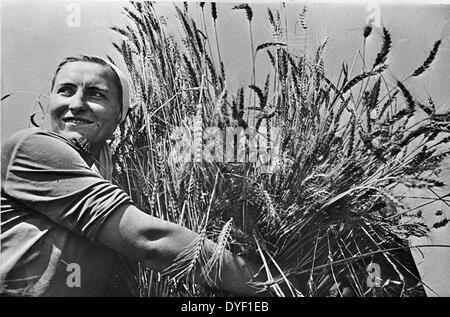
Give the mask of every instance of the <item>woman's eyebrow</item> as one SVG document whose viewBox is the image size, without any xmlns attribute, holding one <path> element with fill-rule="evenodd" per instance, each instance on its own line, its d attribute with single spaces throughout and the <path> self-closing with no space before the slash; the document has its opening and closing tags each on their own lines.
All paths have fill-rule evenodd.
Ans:
<svg viewBox="0 0 450 317">
<path fill-rule="evenodd" d="M 71 82 L 60 82 L 62 83 L 57 83 L 56 85 L 57 87 L 68 86 L 75 86 L 77 85 Z"/>
<path fill-rule="evenodd" d="M 89 89 L 93 89 L 102 91 L 106 91 L 110 90 L 110 87 L 106 86 L 108 85 L 100 84 L 91 84 L 93 85 L 88 85 L 84 88 Z"/>
<path fill-rule="evenodd" d="M 105 92 L 106 92 L 112 89 L 107 85 L 99 83 L 98 84 L 94 83 L 95 84 L 88 84 L 83 87 L 83 89 L 91 90 L 95 90 Z M 61 88 L 59 87 L 78 87 L 78 85 L 77 84 L 70 81 L 65 81 L 63 82 L 57 83 L 56 82 L 55 87 Z"/>
</svg>

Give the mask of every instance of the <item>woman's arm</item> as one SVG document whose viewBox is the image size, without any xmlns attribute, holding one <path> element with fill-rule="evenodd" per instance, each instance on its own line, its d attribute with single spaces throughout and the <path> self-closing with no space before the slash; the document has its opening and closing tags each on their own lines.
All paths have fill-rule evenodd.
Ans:
<svg viewBox="0 0 450 317">
<path fill-rule="evenodd" d="M 130 197 L 110 183 L 102 179 L 90 169 L 76 150 L 58 135 L 39 129 L 28 129 L 14 135 L 2 147 L 2 189 L 9 197 L 75 233 L 108 246 L 126 256 L 146 263 L 150 268 L 161 271 L 171 265 L 175 258 L 199 235 L 185 228 L 148 215 L 133 206 Z M 223 266 L 222 281 L 217 286 L 225 290 L 246 295 L 255 295 L 255 290 L 245 283 L 250 281 L 257 270 L 256 266 L 230 253 L 226 253 Z M 216 246 L 212 241 L 206 240 L 205 245 L 207 253 L 211 254 Z"/>
<path fill-rule="evenodd" d="M 161 272 L 172 264 L 176 257 L 197 238 L 198 234 L 182 226 L 159 219 L 143 212 L 134 206 L 128 204 L 120 207 L 107 219 L 99 233 L 98 238 L 99 242 L 132 259 L 143 262 L 150 268 Z M 254 264 L 242 258 L 227 251 L 224 256 L 223 267 L 221 274 L 221 280 L 217 282 L 217 287 L 230 292 L 250 296 L 258 295 L 257 290 L 249 285 L 249 281 L 264 281 L 265 274 L 260 274 L 255 278 L 259 268 Z M 215 247 L 215 243 L 206 239 L 204 245 L 206 254 L 211 255 Z"/>
</svg>

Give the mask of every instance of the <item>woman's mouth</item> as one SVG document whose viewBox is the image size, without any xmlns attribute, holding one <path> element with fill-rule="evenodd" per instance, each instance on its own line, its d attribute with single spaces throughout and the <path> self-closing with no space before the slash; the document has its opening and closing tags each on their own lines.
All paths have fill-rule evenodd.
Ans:
<svg viewBox="0 0 450 317">
<path fill-rule="evenodd" d="M 65 123 L 80 124 L 92 124 L 93 122 L 89 120 L 83 118 L 75 117 L 71 117 L 62 119 Z"/>
</svg>

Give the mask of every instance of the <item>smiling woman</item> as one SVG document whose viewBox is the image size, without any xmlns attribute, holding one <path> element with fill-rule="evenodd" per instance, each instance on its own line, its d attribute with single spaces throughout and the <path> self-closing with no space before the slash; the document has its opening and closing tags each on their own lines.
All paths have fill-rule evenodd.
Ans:
<svg viewBox="0 0 450 317">
<path fill-rule="evenodd" d="M 199 239 L 199 235 L 181 226 L 151 216 L 136 208 L 127 194 L 108 180 L 108 161 L 102 158 L 109 156 L 107 142 L 119 122 L 126 117 L 128 106 L 128 86 L 123 75 L 115 66 L 100 58 L 83 56 L 64 60 L 58 68 L 53 83 L 49 102 L 51 117 L 51 131 L 40 129 L 28 129 L 18 132 L 5 142 L 2 148 L 1 194 L 1 238 L 2 260 L 0 267 L 0 294 L 10 296 L 100 296 L 105 294 L 112 269 L 112 259 L 118 254 L 140 261 L 150 269 L 164 271 L 190 245 Z M 239 294 L 256 295 L 256 290 L 250 286 L 249 281 L 264 281 L 266 276 L 257 275 L 258 268 L 252 263 L 227 251 L 224 256 L 222 279 L 209 285 Z M 211 257 L 217 245 L 209 240 L 205 240 L 205 257 Z M 213 281 L 207 274 L 198 274 L 199 282 Z M 72 281 L 72 267 L 78 268 L 78 281 Z M 104 173 L 98 172 L 95 165 Z"/>
<path fill-rule="evenodd" d="M 70 58 L 63 61 L 58 68 L 53 82 L 49 102 L 49 107 L 53 131 L 69 139 L 76 140 L 86 140 L 90 145 L 90 150 L 94 157 L 98 155 L 106 140 L 110 137 L 121 118 L 122 106 L 121 97 L 119 93 L 122 89 L 117 73 L 107 64 L 103 60 L 84 56 L 79 58 Z"/>
</svg>

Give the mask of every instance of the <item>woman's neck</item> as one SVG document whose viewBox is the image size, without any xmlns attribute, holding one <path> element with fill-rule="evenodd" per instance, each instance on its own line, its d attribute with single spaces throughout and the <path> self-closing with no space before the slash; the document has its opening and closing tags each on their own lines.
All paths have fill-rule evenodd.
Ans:
<svg viewBox="0 0 450 317">
<path fill-rule="evenodd" d="M 104 145 L 104 143 L 100 144 L 92 145 L 91 146 L 89 150 L 90 153 L 93 158 L 94 159 L 98 161 L 100 156 L 100 153 Z"/>
</svg>

